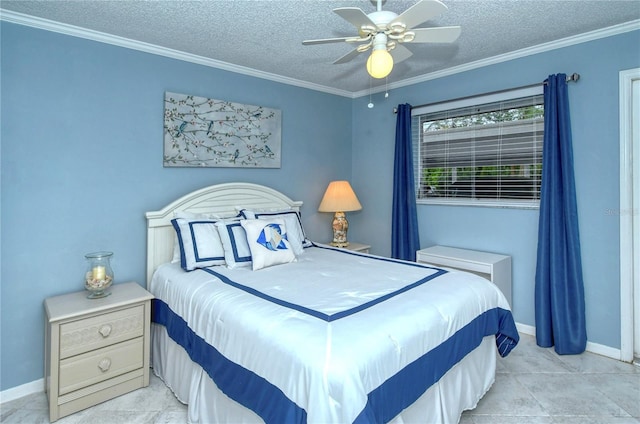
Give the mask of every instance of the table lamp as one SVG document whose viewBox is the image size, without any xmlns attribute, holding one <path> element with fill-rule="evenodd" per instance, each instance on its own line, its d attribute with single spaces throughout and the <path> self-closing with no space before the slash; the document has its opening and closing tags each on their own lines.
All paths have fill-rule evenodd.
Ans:
<svg viewBox="0 0 640 424">
<path fill-rule="evenodd" d="M 347 239 L 348 222 L 345 215 L 345 211 L 352 211 L 361 210 L 362 207 L 348 181 L 332 181 L 327 188 L 318 209 L 319 212 L 335 212 L 332 223 L 333 235 L 333 240 L 330 244 L 337 247 L 347 247 L 349 243 Z"/>
</svg>

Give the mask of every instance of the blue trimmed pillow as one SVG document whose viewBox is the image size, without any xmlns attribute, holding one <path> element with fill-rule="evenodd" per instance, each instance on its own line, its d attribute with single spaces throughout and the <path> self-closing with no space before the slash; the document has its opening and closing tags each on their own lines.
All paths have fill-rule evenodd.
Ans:
<svg viewBox="0 0 640 424">
<path fill-rule="evenodd" d="M 217 221 L 216 227 L 224 249 L 224 256 L 226 265 L 230 268 L 243 267 L 247 267 L 252 265 L 252 258 L 245 231 L 241 224 L 241 220 L 230 220 L 225 221 Z"/>
<path fill-rule="evenodd" d="M 239 212 L 245 219 L 260 219 L 265 220 L 280 219 L 284 220 L 285 225 L 288 232 L 288 241 L 290 242 L 296 256 L 302 254 L 305 247 L 311 244 L 307 239 L 302 225 L 300 213 L 294 210 L 285 210 L 263 211 L 243 209 Z"/>
<path fill-rule="evenodd" d="M 180 265 L 186 271 L 217 265 L 223 265 L 225 262 L 224 249 L 215 224 L 218 221 L 205 219 L 196 219 L 174 218 L 171 222 L 176 232 L 178 245 L 180 253 Z"/>
<path fill-rule="evenodd" d="M 286 226 L 284 220 L 280 219 L 269 220 L 257 219 L 239 221 L 246 233 L 246 238 L 251 252 L 252 262 L 252 270 L 257 270 L 275 265 L 289 263 L 295 261 L 296 257 L 294 252 L 287 238 Z"/>
<path fill-rule="evenodd" d="M 222 218 L 216 214 L 204 214 L 206 213 L 199 214 L 182 211 L 176 211 L 174 214 L 174 218 L 183 218 L 189 220 L 218 220 Z M 181 257 L 180 244 L 177 236 L 174 245 L 173 257 L 172 258 L 171 263 L 176 263 L 181 262 Z"/>
</svg>

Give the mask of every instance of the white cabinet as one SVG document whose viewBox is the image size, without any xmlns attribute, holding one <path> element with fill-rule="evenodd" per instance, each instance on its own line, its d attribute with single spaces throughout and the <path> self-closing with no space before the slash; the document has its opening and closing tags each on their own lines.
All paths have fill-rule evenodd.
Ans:
<svg viewBox="0 0 640 424">
<path fill-rule="evenodd" d="M 149 384 L 150 320 L 152 295 L 139 285 L 133 282 L 113 285 L 109 296 L 98 299 L 87 299 L 87 292 L 83 291 L 45 299 L 45 388 L 49 402 L 50 419 L 51 423 L 62 417 Z"/>
<path fill-rule="evenodd" d="M 510 305 L 512 305 L 512 300 L 511 289 L 512 285 L 511 268 L 511 257 L 506 255 L 464 249 L 441 246 L 434 246 L 416 251 L 416 260 L 417 262 L 458 269 L 473 273 L 488 279 L 498 286 L 506 298 Z"/>
</svg>

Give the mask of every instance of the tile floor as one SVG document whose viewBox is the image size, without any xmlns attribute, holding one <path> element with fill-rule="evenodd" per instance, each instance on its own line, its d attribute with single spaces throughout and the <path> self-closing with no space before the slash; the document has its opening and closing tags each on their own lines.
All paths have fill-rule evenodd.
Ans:
<svg viewBox="0 0 640 424">
<path fill-rule="evenodd" d="M 499 360 L 496 381 L 474 410 L 465 412 L 460 420 L 462 424 L 640 424 L 640 367 L 620 362 L 590 353 L 574 356 L 559 356 L 552 350 L 536 347 L 534 337 L 523 335 L 519 346 L 506 358 Z M 63 424 L 90 423 L 120 424 L 127 423 L 161 424 L 186 423 L 186 406 L 181 404 L 158 378 L 152 375 L 150 386 L 61 419 L 56 423 Z M 2 404 L 0 408 L 0 423 L 48 423 L 47 401 L 43 392 Z"/>
</svg>

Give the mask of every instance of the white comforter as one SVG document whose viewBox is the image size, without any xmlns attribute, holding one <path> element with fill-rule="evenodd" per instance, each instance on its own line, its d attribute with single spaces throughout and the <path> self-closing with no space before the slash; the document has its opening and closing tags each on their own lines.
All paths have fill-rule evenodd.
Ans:
<svg viewBox="0 0 640 424">
<path fill-rule="evenodd" d="M 506 342 L 515 345 L 517 337 L 507 302 L 498 289 L 488 281 L 472 274 L 435 268 L 319 246 L 306 249 L 296 262 L 255 271 L 249 268 L 232 270 L 222 266 L 186 273 L 176 264 L 165 264 L 157 270 L 150 289 L 173 322 L 185 320 L 191 331 L 173 330 L 193 334 L 182 342 L 195 361 L 207 361 L 213 351 L 218 357 L 210 364 L 201 364 L 223 392 L 255 411 L 267 421 L 284 419 L 314 423 L 349 423 L 357 421 L 387 420 L 393 417 L 399 404 L 411 402 L 413 386 L 404 393 L 405 379 L 417 369 L 425 369 L 437 381 L 440 371 L 428 363 L 438 358 L 462 355 L 473 337 L 460 332 L 486 311 L 500 310 L 500 325 L 508 337 Z M 382 406 L 371 394 L 386 388 L 397 398 Z M 202 352 L 201 340 L 214 349 Z M 153 318 L 171 330 L 165 318 Z M 441 352 L 446 340 L 452 342 Z M 486 334 L 478 334 L 477 344 Z"/>
</svg>

